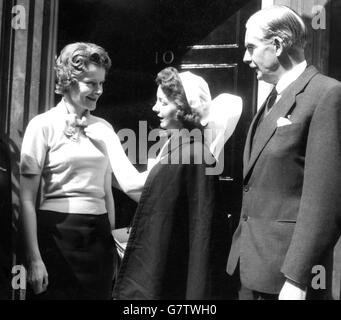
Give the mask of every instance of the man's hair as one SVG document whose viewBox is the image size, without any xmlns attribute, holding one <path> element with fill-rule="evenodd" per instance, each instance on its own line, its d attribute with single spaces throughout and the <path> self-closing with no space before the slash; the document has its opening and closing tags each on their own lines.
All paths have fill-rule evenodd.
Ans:
<svg viewBox="0 0 341 320">
<path fill-rule="evenodd" d="M 265 39 L 270 39 L 276 36 L 280 37 L 283 41 L 283 46 L 286 50 L 293 49 L 304 48 L 307 41 L 307 28 L 302 18 L 293 10 L 285 6 L 273 6 L 271 7 L 260 10 L 250 17 L 246 24 L 246 28 L 256 25 L 262 29 Z"/>
<path fill-rule="evenodd" d="M 62 50 L 59 57 L 56 60 L 55 66 L 56 76 L 56 84 L 55 93 L 63 95 L 68 91 L 70 87 L 78 78 L 83 72 L 87 71 L 89 63 L 91 63 L 104 68 L 107 74 L 111 66 L 111 61 L 107 52 L 101 47 L 92 43 L 77 42 L 65 46 Z"/>
<path fill-rule="evenodd" d="M 155 81 L 160 87 L 169 101 L 174 103 L 177 108 L 176 118 L 181 121 L 185 128 L 190 129 L 197 127 L 201 129 L 200 120 L 201 120 L 199 114 L 194 111 L 189 105 L 183 85 L 177 69 L 173 67 L 169 67 L 160 71 L 157 76 Z"/>
</svg>

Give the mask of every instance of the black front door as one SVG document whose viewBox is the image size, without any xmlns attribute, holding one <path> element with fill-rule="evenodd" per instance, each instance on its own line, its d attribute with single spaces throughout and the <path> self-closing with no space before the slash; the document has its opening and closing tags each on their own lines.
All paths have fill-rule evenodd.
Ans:
<svg viewBox="0 0 341 320">
<path fill-rule="evenodd" d="M 243 113 L 235 132 L 225 146 L 224 171 L 220 177 L 224 214 L 232 216 L 234 221 L 238 221 L 241 198 L 242 172 L 242 155 L 247 131 L 256 110 L 255 76 L 247 65 L 243 64 L 245 23 L 248 17 L 260 8 L 261 0 L 228 0 L 200 1 L 194 0 L 178 1 L 166 0 L 114 1 L 96 0 L 92 1 L 74 0 L 60 0 L 57 52 L 68 43 L 76 41 L 93 42 L 102 46 L 108 51 L 113 61 L 113 66 L 105 84 L 104 91 L 95 113 L 109 121 L 117 131 L 126 128 L 135 131 L 139 142 L 139 121 L 147 119 L 149 130 L 158 126 L 158 120 L 151 109 L 155 101 L 156 87 L 154 80 L 157 73 L 166 66 L 174 66 L 183 70 L 189 70 L 204 77 L 208 82 L 213 98 L 221 93 L 226 92 L 238 95 L 243 99 Z M 128 225 L 133 215 L 136 205 L 119 191 L 115 191 L 115 200 L 117 207 L 117 227 Z M 145 170 L 145 164 L 139 164 L 139 149 L 137 144 L 136 157 L 138 170 Z M 230 223 L 232 230 L 235 223 Z"/>
</svg>

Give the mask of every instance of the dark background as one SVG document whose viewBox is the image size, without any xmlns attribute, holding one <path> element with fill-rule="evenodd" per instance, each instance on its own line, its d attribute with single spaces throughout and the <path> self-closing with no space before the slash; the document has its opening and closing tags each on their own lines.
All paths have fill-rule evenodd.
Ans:
<svg viewBox="0 0 341 320">
<path fill-rule="evenodd" d="M 149 120 L 151 127 L 158 127 L 158 121 L 151 110 L 155 100 L 156 88 L 154 81 L 157 73 L 167 65 L 162 62 L 162 54 L 168 50 L 174 51 L 174 60 L 171 65 L 177 67 L 187 50 L 188 45 L 200 43 L 207 35 L 248 1 L 233 0 L 229 1 L 214 1 L 190 0 L 184 1 L 156 0 L 60 0 L 59 27 L 57 50 L 58 54 L 66 44 L 77 41 L 93 42 L 105 48 L 108 52 L 113 62 L 113 66 L 108 76 L 105 86 L 105 91 L 100 101 L 96 114 L 105 118 L 111 122 L 115 129 L 130 128 L 135 129 L 138 124 L 138 120 Z"/>
<path fill-rule="evenodd" d="M 104 92 L 94 113 L 110 122 L 116 131 L 125 128 L 133 129 L 138 137 L 138 126 L 140 120 L 148 120 L 148 130 L 159 127 L 159 121 L 152 111 L 152 107 L 155 103 L 156 87 L 154 80 L 159 71 L 170 65 L 179 68 L 180 63 L 188 58 L 189 51 L 188 46 L 202 43 L 202 39 L 207 39 L 212 31 L 220 32 L 220 38 L 233 41 L 233 30 L 229 33 L 229 28 L 222 24 L 250 0 L 217 0 L 213 1 L 191 0 L 178 1 L 166 0 L 114 0 L 60 0 L 57 50 L 58 54 L 66 44 L 78 41 L 92 42 L 104 47 L 111 57 L 113 64 L 104 86 Z M 117 228 L 129 225 L 137 205 L 120 191 L 114 189 Z M 163 54 L 170 50 L 174 53 L 174 59 L 171 64 L 167 64 L 162 61 Z M 215 85 L 210 84 L 212 98 L 222 92 L 216 92 Z M 140 164 L 136 168 L 141 171 L 146 169 L 146 165 Z M 237 147 L 242 149 L 243 141 L 239 142 Z M 242 59 L 242 55 L 238 55 L 239 63 Z M 166 54 L 166 61 L 171 57 Z M 240 207 L 239 202 L 235 206 Z"/>
</svg>

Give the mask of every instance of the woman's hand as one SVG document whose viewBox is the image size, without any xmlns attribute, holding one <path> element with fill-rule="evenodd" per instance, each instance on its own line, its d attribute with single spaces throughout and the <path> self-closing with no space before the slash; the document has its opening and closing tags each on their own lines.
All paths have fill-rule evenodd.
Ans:
<svg viewBox="0 0 341 320">
<path fill-rule="evenodd" d="M 118 183 L 121 190 L 126 193 L 129 197 L 138 202 L 145 182 L 148 174 L 148 172 L 139 173 L 128 158 L 121 144 L 120 139 L 108 122 L 99 121 L 88 125 L 89 126 L 84 129 L 85 133 L 92 141 L 96 146 L 96 142 L 102 148 L 104 144 L 112 170 L 116 180 Z"/>
<path fill-rule="evenodd" d="M 87 137 L 91 139 L 101 143 L 107 145 L 109 141 L 113 139 L 113 136 L 117 136 L 116 135 L 113 129 L 110 125 L 103 122 L 97 122 L 90 124 L 84 128 L 84 131 Z"/>
<path fill-rule="evenodd" d="M 20 192 L 21 214 L 20 219 L 22 226 L 23 235 L 25 246 L 25 253 L 27 261 L 27 278 L 29 283 L 30 283 L 35 294 L 43 293 L 47 289 L 48 283 L 48 274 L 45 265 L 42 260 L 37 239 L 37 218 L 35 209 L 35 205 L 37 197 L 37 191 L 40 183 L 41 175 L 39 174 L 32 174 L 30 175 L 21 175 L 20 182 Z"/>
<path fill-rule="evenodd" d="M 41 259 L 36 261 L 30 262 L 28 266 L 27 276 L 27 280 L 28 282 L 31 286 L 35 294 L 39 294 L 47 290 L 48 284 L 48 274 L 44 263 Z"/>
</svg>

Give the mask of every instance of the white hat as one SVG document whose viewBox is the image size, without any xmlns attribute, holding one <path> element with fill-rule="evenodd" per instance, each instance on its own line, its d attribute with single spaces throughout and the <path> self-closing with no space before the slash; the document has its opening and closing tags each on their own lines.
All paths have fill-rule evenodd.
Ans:
<svg viewBox="0 0 341 320">
<path fill-rule="evenodd" d="M 206 126 L 207 124 L 207 119 L 209 111 L 209 106 L 211 102 L 211 96 L 209 88 L 207 82 L 203 78 L 192 73 L 188 71 L 180 73 L 179 74 L 186 96 L 187 100 L 191 109 L 196 111 L 200 116 L 201 121 L 201 125 Z"/>
<path fill-rule="evenodd" d="M 211 102 L 210 106 L 210 110 L 208 118 L 208 123 L 205 129 L 205 138 L 206 142 L 215 158 L 218 160 L 219 155 L 224 146 L 227 141 L 232 135 L 236 127 L 242 113 L 243 104 L 242 99 L 238 96 L 226 93 L 224 93 L 219 95 Z"/>
<path fill-rule="evenodd" d="M 226 93 L 221 94 L 212 100 L 208 84 L 203 78 L 188 71 L 179 73 L 179 74 L 190 108 L 196 111 L 200 115 L 201 123 L 205 128 L 205 140 L 215 158 L 218 159 L 220 153 L 226 141 L 230 138 L 234 131 L 241 115 L 242 111 L 242 99 L 238 96 Z"/>
</svg>

